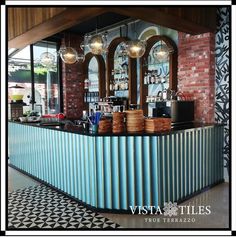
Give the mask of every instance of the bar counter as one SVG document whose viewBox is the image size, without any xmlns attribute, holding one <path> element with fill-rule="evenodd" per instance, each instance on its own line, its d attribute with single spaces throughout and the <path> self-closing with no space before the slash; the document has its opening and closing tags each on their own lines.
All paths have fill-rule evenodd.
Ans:
<svg viewBox="0 0 236 237">
<path fill-rule="evenodd" d="M 97 134 L 86 132 L 75 126 L 41 126 L 37 124 L 25 124 L 14 122 L 8 122 L 9 142 L 9 155 L 11 165 L 39 179 L 95 208 L 101 208 L 105 210 L 130 210 L 130 206 L 148 206 L 163 207 L 165 201 L 180 201 L 193 195 L 205 188 L 223 181 L 223 125 L 213 124 L 204 125 L 194 124 L 192 128 L 183 128 L 160 133 L 149 133 Z"/>
</svg>

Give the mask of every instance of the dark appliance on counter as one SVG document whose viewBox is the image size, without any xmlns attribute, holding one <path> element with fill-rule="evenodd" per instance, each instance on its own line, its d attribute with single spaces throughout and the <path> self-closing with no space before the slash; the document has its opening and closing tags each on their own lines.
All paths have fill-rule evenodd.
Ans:
<svg viewBox="0 0 236 237">
<path fill-rule="evenodd" d="M 23 106 L 26 106 L 26 103 L 23 102 L 23 100 L 18 100 L 20 101 L 14 102 L 13 101 L 9 104 L 10 114 L 10 118 L 8 118 L 14 121 L 18 121 L 20 117 L 23 117 Z"/>
<path fill-rule="evenodd" d="M 171 100 L 167 101 L 159 101 L 155 103 L 155 107 L 153 110 L 153 117 L 167 117 L 171 118 L 172 126 L 172 128 L 181 127 L 192 126 L 192 125 L 194 121 L 194 101 L 186 101 Z"/>
</svg>

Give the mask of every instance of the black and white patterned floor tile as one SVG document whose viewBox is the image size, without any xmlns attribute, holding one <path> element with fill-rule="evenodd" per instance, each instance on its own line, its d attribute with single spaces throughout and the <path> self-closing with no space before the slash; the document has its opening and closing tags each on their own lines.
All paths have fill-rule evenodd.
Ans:
<svg viewBox="0 0 236 237">
<path fill-rule="evenodd" d="M 104 229 L 112 229 L 121 228 L 121 226 L 99 214 L 87 208 L 73 200 L 59 193 L 44 185 L 38 185 L 8 193 L 8 228 L 11 229 L 72 229 L 91 229 L 95 228 Z"/>
</svg>

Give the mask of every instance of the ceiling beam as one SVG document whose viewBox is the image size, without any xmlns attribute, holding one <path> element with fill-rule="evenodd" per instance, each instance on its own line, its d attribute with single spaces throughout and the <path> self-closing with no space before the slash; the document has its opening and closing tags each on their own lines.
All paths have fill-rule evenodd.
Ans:
<svg viewBox="0 0 236 237">
<path fill-rule="evenodd" d="M 199 34 L 209 32 L 214 32 L 216 29 L 216 8 L 212 7 L 180 7 L 160 7 L 156 6 L 157 7 L 113 7 L 110 11 L 120 14 L 143 20 L 148 22 L 167 27 L 172 29 L 191 34 Z"/>
<path fill-rule="evenodd" d="M 77 7 L 75 8 L 68 8 L 59 14 L 40 24 L 35 26 L 31 29 L 8 41 L 8 48 L 22 48 L 30 44 L 31 44 L 60 32 L 80 23 L 103 13 L 107 11 L 107 9 L 103 7 Z M 23 24 L 20 21 L 19 24 Z M 17 24 L 17 21 L 14 22 Z M 8 24 L 11 25 L 13 24 Z"/>
<path fill-rule="evenodd" d="M 157 6 L 149 7 L 142 6 L 137 7 L 129 6 L 124 6 L 106 7 L 101 6 L 97 7 L 72 7 L 65 8 L 65 10 L 42 23 L 37 25 L 25 32 L 8 41 L 9 48 L 21 48 L 53 35 L 69 28 L 89 19 L 107 12 L 111 12 L 116 13 L 145 21 L 170 28 L 183 32 L 191 34 L 199 34 L 207 32 L 215 32 L 216 28 L 216 8 L 212 7 L 161 7 Z M 8 22 L 8 27 L 15 27 L 15 24 L 25 24 L 22 22 L 13 18 L 12 22 Z"/>
</svg>

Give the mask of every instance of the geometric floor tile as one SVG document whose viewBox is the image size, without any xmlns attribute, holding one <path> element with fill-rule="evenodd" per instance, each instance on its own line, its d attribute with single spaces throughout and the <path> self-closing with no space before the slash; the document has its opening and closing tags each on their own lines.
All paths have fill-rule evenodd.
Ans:
<svg viewBox="0 0 236 237">
<path fill-rule="evenodd" d="M 32 229 L 36 230 L 43 229 L 111 229 L 122 228 L 121 226 L 82 205 L 71 199 L 44 185 L 38 185 L 31 187 L 17 190 L 8 194 L 8 229 Z"/>
</svg>

